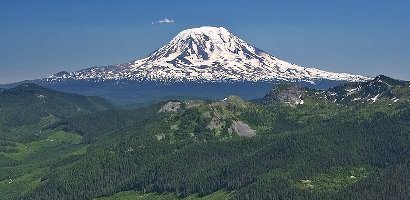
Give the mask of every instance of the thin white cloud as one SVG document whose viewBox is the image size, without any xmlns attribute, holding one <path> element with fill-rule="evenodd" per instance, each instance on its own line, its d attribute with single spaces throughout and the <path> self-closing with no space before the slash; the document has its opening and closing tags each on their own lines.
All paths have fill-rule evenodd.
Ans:
<svg viewBox="0 0 410 200">
<path fill-rule="evenodd" d="M 165 19 L 161 19 L 154 22 L 151 23 L 153 24 L 168 24 L 175 23 L 175 20 L 173 19 L 163 18 Z"/>
</svg>

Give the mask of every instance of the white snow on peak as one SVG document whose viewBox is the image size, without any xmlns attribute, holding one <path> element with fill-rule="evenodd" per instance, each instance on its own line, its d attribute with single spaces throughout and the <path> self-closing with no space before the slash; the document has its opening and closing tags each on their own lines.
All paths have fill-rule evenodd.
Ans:
<svg viewBox="0 0 410 200">
<path fill-rule="evenodd" d="M 328 72 L 313 68 L 302 67 L 279 59 L 249 44 L 222 27 L 216 27 L 204 26 L 204 27 L 188 29 L 182 31 L 178 34 L 167 44 L 153 53 L 148 57 L 125 64 L 106 67 L 95 67 L 59 76 L 54 75 L 49 78 L 52 80 L 56 80 L 69 78 L 74 79 L 111 79 L 118 80 L 122 79 L 133 80 L 150 80 L 168 82 L 196 81 L 205 82 L 244 81 L 273 81 L 277 80 L 314 82 L 321 79 L 352 81 L 362 81 L 370 79 L 363 76 Z"/>
</svg>

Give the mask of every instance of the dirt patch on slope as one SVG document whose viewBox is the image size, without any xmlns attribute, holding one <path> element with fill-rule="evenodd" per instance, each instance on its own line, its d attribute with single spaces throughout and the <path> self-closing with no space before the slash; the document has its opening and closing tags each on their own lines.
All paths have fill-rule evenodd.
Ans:
<svg viewBox="0 0 410 200">
<path fill-rule="evenodd" d="M 232 124 L 232 128 L 234 132 L 238 134 L 239 136 L 248 137 L 252 137 L 256 136 L 256 131 L 252 129 L 249 125 L 241 121 L 234 121 Z"/>
</svg>

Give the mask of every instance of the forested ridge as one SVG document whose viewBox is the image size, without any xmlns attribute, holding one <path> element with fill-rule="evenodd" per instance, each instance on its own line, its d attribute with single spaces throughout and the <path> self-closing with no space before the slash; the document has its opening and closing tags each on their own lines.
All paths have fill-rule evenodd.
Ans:
<svg viewBox="0 0 410 200">
<path fill-rule="evenodd" d="M 139 195 L 156 193 L 170 195 L 176 198 L 206 197 L 218 199 L 224 198 L 237 199 L 407 199 L 410 195 L 409 171 L 410 157 L 410 108 L 408 83 L 400 82 L 398 88 L 389 89 L 388 95 L 400 95 L 400 101 L 391 101 L 392 96 L 381 97 L 378 101 L 366 103 L 346 103 L 323 98 L 317 91 L 304 91 L 303 105 L 273 100 L 266 104 L 261 101 L 248 102 L 233 96 L 221 101 L 186 100 L 165 102 L 135 109 L 118 109 L 107 105 L 105 109 L 99 109 L 62 118 L 57 117 L 47 121 L 40 119 L 42 132 L 47 134 L 38 136 L 29 143 L 7 135 L 1 140 L 0 167 L 0 182 L 7 191 L 7 199 L 91 199 L 110 196 L 125 191 L 134 191 Z M 245 124 L 256 132 L 256 136 L 240 137 L 232 127 L 238 122 Z M 31 185 L 26 189 L 13 188 L 13 184 Z M 22 146 L 38 148 L 22 154 Z M 53 146 L 47 143 L 52 140 L 61 142 Z M 39 122 L 29 125 L 37 128 Z M 46 151 L 56 151 L 55 156 Z M 20 167 L 23 173 L 16 172 Z M 27 173 L 34 178 L 28 179 Z"/>
</svg>

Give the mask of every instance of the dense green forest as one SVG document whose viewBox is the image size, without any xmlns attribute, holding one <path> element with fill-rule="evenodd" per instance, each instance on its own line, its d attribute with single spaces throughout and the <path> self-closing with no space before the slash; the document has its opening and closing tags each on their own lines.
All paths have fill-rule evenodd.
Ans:
<svg viewBox="0 0 410 200">
<path fill-rule="evenodd" d="M 139 108 L 116 108 L 102 99 L 64 94 L 31 85 L 36 90 L 21 89 L 15 92 L 8 90 L 0 91 L 0 199 L 155 199 L 407 199 L 410 195 L 410 139 L 410 84 L 406 82 L 396 82 L 389 80 L 388 87 L 383 86 L 379 79 L 359 85 L 366 90 L 347 101 L 348 95 L 345 91 L 356 85 L 349 84 L 326 91 L 319 91 L 302 88 L 283 86 L 278 87 L 263 99 L 249 102 L 233 96 L 220 101 L 195 100 L 171 101 L 149 105 Z M 20 102 L 12 99 L 27 99 L 33 96 L 37 103 Z M 356 101 L 360 94 L 363 99 L 378 94 L 378 99 Z"/>
</svg>

